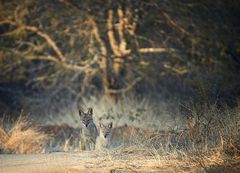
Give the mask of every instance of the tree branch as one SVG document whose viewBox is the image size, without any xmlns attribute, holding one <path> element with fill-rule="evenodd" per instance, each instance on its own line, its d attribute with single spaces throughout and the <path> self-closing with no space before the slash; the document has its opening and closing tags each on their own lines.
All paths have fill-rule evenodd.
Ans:
<svg viewBox="0 0 240 173">
<path fill-rule="evenodd" d="M 108 92 L 112 94 L 115 94 L 124 93 L 132 89 L 132 88 L 143 78 L 139 77 L 134 80 L 134 81 L 124 88 L 115 90 L 116 89 L 108 89 Z"/>
<path fill-rule="evenodd" d="M 162 11 L 162 15 L 166 18 L 168 23 L 179 31 L 184 34 L 189 35 L 189 33 L 180 26 L 174 21 L 173 21 L 167 13 L 163 12 Z"/>
<path fill-rule="evenodd" d="M 139 48 L 138 51 L 140 53 L 157 53 L 170 52 L 174 52 L 177 50 L 173 48 Z"/>
<path fill-rule="evenodd" d="M 10 20 L 4 20 L 6 21 L 2 21 L 1 20 L 0 25 L 9 24 L 13 26 L 15 26 L 19 28 L 20 29 L 22 29 L 36 33 L 36 34 L 44 39 L 54 51 L 58 56 L 60 60 L 60 61 L 65 62 L 66 60 L 66 59 L 63 54 L 57 46 L 55 42 L 53 40 L 48 34 L 44 33 L 37 28 L 38 27 L 25 25 L 21 22 L 17 22 Z M 9 32 L 5 34 L 2 34 L 5 36 L 13 34 L 11 33 L 13 32 Z"/>
<path fill-rule="evenodd" d="M 40 60 L 49 61 L 60 64 L 61 65 L 67 69 L 78 72 L 83 72 L 91 67 L 91 65 L 95 63 L 98 59 L 98 57 L 96 56 L 91 60 L 88 61 L 82 66 L 72 64 L 68 64 L 65 57 L 61 51 L 57 46 L 56 44 L 49 35 L 39 30 L 37 27 L 33 26 L 29 26 L 25 25 L 20 22 L 19 22 L 18 23 L 10 20 L 7 20 L 0 22 L 0 25 L 7 24 L 9 24 L 18 27 L 22 29 L 36 33 L 38 36 L 42 37 L 55 52 L 59 58 L 57 58 L 53 56 L 48 54 L 45 56 L 24 55 L 21 52 L 17 51 L 12 51 L 27 60 Z M 35 45 L 31 43 L 28 43 L 26 44 L 32 47 L 35 47 Z M 102 50 L 102 53 L 106 52 L 103 48 Z M 20 26 L 19 27 L 19 23 L 22 25 Z M 9 33 L 8 34 L 4 34 L 4 35 L 8 35 Z"/>
<path fill-rule="evenodd" d="M 113 17 L 114 13 L 113 9 L 111 9 L 108 11 L 108 15 L 107 24 L 108 32 L 107 32 L 110 45 L 113 52 L 115 56 L 119 57 L 123 56 L 122 55 L 117 44 L 117 42 L 114 35 L 114 28 L 113 24 L 114 16 Z"/>
<path fill-rule="evenodd" d="M 121 52 L 124 52 L 126 48 L 126 41 L 124 37 L 124 31 L 123 33 L 124 29 L 124 21 L 122 8 L 119 7 L 118 10 L 118 15 L 119 21 L 118 28 L 118 32 L 120 43 L 119 48 Z"/>
<path fill-rule="evenodd" d="M 41 32 L 37 27 L 33 26 L 24 26 L 24 27 L 26 30 L 34 32 L 41 37 L 45 39 L 45 41 L 49 44 L 58 56 L 60 60 L 60 61 L 65 62 L 66 60 L 66 59 L 63 54 L 57 46 L 55 42 L 52 40 L 50 36 L 45 33 Z"/>
</svg>

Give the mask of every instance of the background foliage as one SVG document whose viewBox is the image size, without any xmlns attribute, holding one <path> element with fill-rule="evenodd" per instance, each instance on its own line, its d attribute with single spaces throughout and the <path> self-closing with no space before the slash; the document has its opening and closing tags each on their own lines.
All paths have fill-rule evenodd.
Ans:
<svg viewBox="0 0 240 173">
<path fill-rule="evenodd" d="M 162 99 L 177 98 L 182 102 L 192 100 L 197 103 L 218 101 L 234 106 L 240 94 L 240 38 L 239 33 L 240 3 L 236 1 L 207 1 L 201 0 L 197 1 L 137 1 L 131 0 L 111 1 L 107 0 L 101 1 L 65 0 L 40 1 L 27 0 L 21 1 L 14 0 L 10 1 L 1 1 L 0 6 L 0 105 L 1 112 L 8 110 L 19 110 L 33 104 L 45 106 L 53 103 L 63 103 L 68 104 L 81 101 L 84 96 L 105 96 L 117 99 L 126 94 L 133 93 L 138 97 L 151 96 L 155 99 Z"/>
</svg>

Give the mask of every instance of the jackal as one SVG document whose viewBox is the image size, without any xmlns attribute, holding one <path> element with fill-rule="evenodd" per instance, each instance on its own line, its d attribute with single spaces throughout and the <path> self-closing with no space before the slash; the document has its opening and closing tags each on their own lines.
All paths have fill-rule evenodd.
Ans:
<svg viewBox="0 0 240 173">
<path fill-rule="evenodd" d="M 106 125 L 105 125 L 101 123 L 99 123 L 99 136 L 97 137 L 96 146 L 95 146 L 97 150 L 101 150 L 105 148 L 109 148 L 110 146 L 110 142 L 112 135 L 112 122 L 110 123 Z"/>
<path fill-rule="evenodd" d="M 98 135 L 98 132 L 95 123 L 94 123 L 92 115 L 93 115 L 93 111 L 92 108 L 88 108 L 88 109 L 87 113 L 85 113 L 81 110 L 79 110 L 79 114 L 82 126 L 82 129 L 80 139 L 80 146 L 81 150 L 93 150 L 95 149 L 96 139 Z"/>
</svg>

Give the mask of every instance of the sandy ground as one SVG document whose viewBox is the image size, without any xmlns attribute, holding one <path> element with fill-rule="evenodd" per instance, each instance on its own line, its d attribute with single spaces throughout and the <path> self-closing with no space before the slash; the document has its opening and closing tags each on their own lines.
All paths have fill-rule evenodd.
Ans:
<svg viewBox="0 0 240 173">
<path fill-rule="evenodd" d="M 86 153 L 62 153 L 40 154 L 4 154 L 0 155 L 0 172 L 3 173 L 47 173 L 52 172 L 56 173 L 67 172 L 65 173 L 71 172 L 75 173 L 76 172 L 80 172 L 78 173 L 84 172 L 88 173 L 97 172 L 110 172 L 109 168 L 96 169 L 96 165 L 91 165 L 103 159 L 99 156 L 90 153 L 84 152 Z"/>
<path fill-rule="evenodd" d="M 170 160 L 162 158 L 158 158 L 151 156 L 145 156 L 128 153 L 117 153 L 113 154 L 105 153 L 85 152 L 77 153 L 70 153 L 58 152 L 60 153 L 38 154 L 4 154 L 0 155 L 0 173 L 96 173 L 98 172 L 103 173 L 138 172 L 151 172 L 172 173 L 179 172 L 190 173 L 197 172 L 195 165 L 192 165 L 187 162 L 180 162 L 176 160 L 172 159 Z"/>
</svg>

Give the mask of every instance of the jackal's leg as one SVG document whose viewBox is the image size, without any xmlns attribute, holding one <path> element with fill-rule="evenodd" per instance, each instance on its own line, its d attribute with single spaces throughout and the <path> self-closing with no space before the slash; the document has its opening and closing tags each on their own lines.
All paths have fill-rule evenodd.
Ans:
<svg viewBox="0 0 240 173">
<path fill-rule="evenodd" d="M 86 138 L 83 132 L 82 132 L 80 136 L 80 149 L 82 150 L 86 150 Z"/>
<path fill-rule="evenodd" d="M 92 150 L 91 147 L 91 140 L 88 139 L 87 141 L 86 148 L 88 151 Z"/>
<path fill-rule="evenodd" d="M 82 150 L 86 150 L 86 146 L 85 141 L 84 139 L 80 139 L 80 149 Z"/>
<path fill-rule="evenodd" d="M 95 149 L 95 145 L 91 140 L 89 144 L 90 150 L 94 150 Z"/>
</svg>

